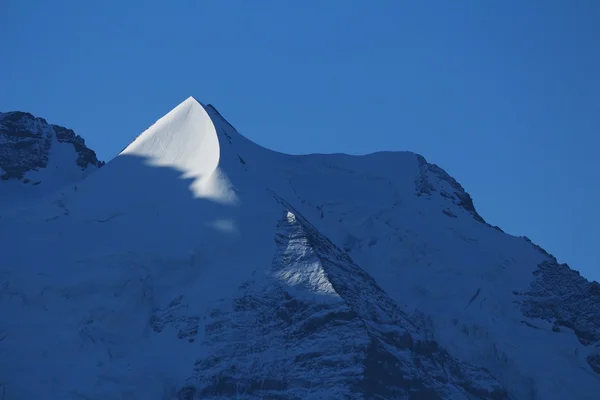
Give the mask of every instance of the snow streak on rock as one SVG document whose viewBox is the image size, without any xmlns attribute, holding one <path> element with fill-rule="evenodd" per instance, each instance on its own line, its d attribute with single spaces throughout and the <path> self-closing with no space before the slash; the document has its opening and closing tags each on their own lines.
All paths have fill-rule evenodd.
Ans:
<svg viewBox="0 0 600 400">
<path fill-rule="evenodd" d="M 553 324 L 553 331 L 558 332 L 563 327 L 570 329 L 574 332 L 581 344 L 594 348 L 586 359 L 592 369 L 600 375 L 600 284 L 594 281 L 590 283 L 577 272 L 571 269 L 565 264 L 560 264 L 552 257 L 550 261 L 542 262 L 534 273 L 535 278 L 531 284 L 531 289 L 524 293 L 516 293 L 522 296 L 521 308 L 524 315 L 533 318 L 543 319 Z"/>
<path fill-rule="evenodd" d="M 408 315 L 393 302 L 374 280 L 287 204 L 285 215 L 278 224 L 276 237 L 277 249 L 271 269 L 265 278 L 259 276 L 240 287 L 240 295 L 232 302 L 226 302 L 211 313 L 211 321 L 206 328 L 207 355 L 196 362 L 194 377 L 179 392 L 180 398 L 214 399 L 236 397 L 250 399 L 305 399 L 309 398 L 382 399 L 402 398 L 455 399 L 465 398 L 498 399 L 507 398 L 505 390 L 486 371 L 455 360 L 427 334 L 425 321 L 421 314 Z"/>
<path fill-rule="evenodd" d="M 68 143 L 72 145 L 77 155 L 74 163 L 81 169 L 86 169 L 88 165 L 99 167 L 104 164 L 98 161 L 95 152 L 86 147 L 85 142 L 81 136 L 77 135 L 71 130 L 60 126 L 48 124 L 43 118 L 37 118 L 28 113 L 20 112 L 0 113 L 0 167 L 4 172 L 1 176 L 2 180 L 15 179 L 25 179 L 25 172 L 38 170 L 47 167 L 49 159 L 53 138 L 59 143 Z"/>
<path fill-rule="evenodd" d="M 431 164 L 426 161 L 424 157 L 418 155 L 417 157 L 419 164 L 420 172 L 416 182 L 416 192 L 417 196 L 429 196 L 436 192 L 436 188 L 442 183 L 445 190 L 439 191 L 441 196 L 451 201 L 455 204 L 461 207 L 472 215 L 477 220 L 481 222 L 486 222 L 478 213 L 475 208 L 471 197 L 459 183 L 441 168 L 435 164 Z"/>
</svg>

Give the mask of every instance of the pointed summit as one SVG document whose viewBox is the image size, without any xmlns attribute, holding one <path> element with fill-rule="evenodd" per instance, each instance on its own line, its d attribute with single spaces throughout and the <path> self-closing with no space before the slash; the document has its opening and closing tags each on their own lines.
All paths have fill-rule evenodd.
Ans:
<svg viewBox="0 0 600 400">
<path fill-rule="evenodd" d="M 97 174 L 81 186 L 78 196 L 100 197 L 117 208 L 122 208 L 126 203 L 133 207 L 141 202 L 176 203 L 191 193 L 193 198 L 202 198 L 223 204 L 235 204 L 236 196 L 228 175 L 230 168 L 223 168 L 221 145 L 214 123 L 202 104 L 192 97 L 188 97 L 138 136 Z M 119 196 L 114 196 L 101 191 L 105 185 L 110 185 Z M 185 183 L 183 192 L 181 185 L 182 179 Z M 181 196 L 176 196 L 173 192 L 178 192 Z"/>
<path fill-rule="evenodd" d="M 135 139 L 132 143 L 123 150 L 119 155 L 133 155 L 150 158 L 153 165 L 169 166 L 182 171 L 187 175 L 198 177 L 209 175 L 218 168 L 220 156 L 220 147 L 218 137 L 213 122 L 204 108 L 195 98 L 190 96 Z"/>
<path fill-rule="evenodd" d="M 215 108 L 189 97 L 138 137 L 111 162 L 87 178 L 38 200 L 10 208 L 0 207 L 1 266 L 0 337 L 0 397 L 15 399 L 62 398 L 260 398 L 350 398 L 359 400 L 381 398 L 597 400 L 600 387 L 600 287 L 523 238 L 510 236 L 483 223 L 465 189 L 445 171 L 412 152 L 383 152 L 362 156 L 338 154 L 287 155 L 264 149 L 238 133 Z M 20 139 L 14 147 L 0 141 L 10 160 L 20 160 L 24 143 L 40 139 L 21 122 L 4 137 Z M 39 377 L 39 384 L 31 385 L 31 376 Z"/>
</svg>

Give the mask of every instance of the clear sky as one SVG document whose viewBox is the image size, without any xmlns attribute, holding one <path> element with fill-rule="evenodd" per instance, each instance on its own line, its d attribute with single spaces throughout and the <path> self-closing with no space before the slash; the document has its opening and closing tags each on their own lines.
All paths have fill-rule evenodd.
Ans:
<svg viewBox="0 0 600 400">
<path fill-rule="evenodd" d="M 589 278 L 600 280 L 600 101 L 600 0 L 465 0 L 461 1 L 341 0 L 183 0 L 163 1 L 0 0 L 0 111 L 24 110 L 74 129 L 107 161 L 152 123 L 191 94 L 204 103 L 214 103 L 241 133 L 263 146 L 290 153 L 327 152 L 366 153 L 381 150 L 408 150 L 417 152 L 446 169 L 470 192 L 481 215 L 510 233 L 527 236 Z"/>
</svg>

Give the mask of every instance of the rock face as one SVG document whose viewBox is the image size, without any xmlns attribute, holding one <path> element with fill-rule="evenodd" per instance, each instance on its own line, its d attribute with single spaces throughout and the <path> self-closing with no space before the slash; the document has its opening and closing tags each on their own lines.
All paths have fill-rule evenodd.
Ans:
<svg viewBox="0 0 600 400">
<path fill-rule="evenodd" d="M 472 198 L 458 182 L 445 171 L 435 164 L 428 163 L 423 156 L 417 155 L 418 162 L 420 171 L 418 180 L 416 182 L 416 192 L 417 196 L 432 196 L 436 191 L 436 187 L 440 187 L 443 182 L 445 190 L 439 192 L 440 196 L 451 201 L 472 214 L 475 219 L 481 222 L 485 222 L 483 218 L 479 215 L 474 206 Z M 450 215 L 449 211 L 445 211 L 446 215 Z"/>
<path fill-rule="evenodd" d="M 422 314 L 408 315 L 381 289 L 373 279 L 286 203 L 280 199 L 285 211 L 276 231 L 277 248 L 269 275 L 242 284 L 238 298 L 212 311 L 206 329 L 205 344 L 210 350 L 207 357 L 197 360 L 193 376 L 179 394 L 180 398 L 218 399 L 222 398 L 273 399 L 335 398 L 358 399 L 470 399 L 508 399 L 506 391 L 486 370 L 455 360 L 434 340 Z"/>
<path fill-rule="evenodd" d="M 543 319 L 555 325 L 555 330 L 563 327 L 571 329 L 583 345 L 590 346 L 600 342 L 600 297 L 600 284 L 596 282 L 590 282 L 568 267 L 568 265 L 555 262 L 544 262 L 539 264 L 538 268 L 534 273 L 534 279 L 531 284 L 531 290 L 521 294 L 524 299 L 522 303 L 522 309 L 524 314 L 530 317 Z"/>
<path fill-rule="evenodd" d="M 43 118 L 35 117 L 31 114 L 24 112 L 9 112 L 0 114 L 0 180 L 19 180 L 25 183 L 29 183 L 33 180 L 28 178 L 28 173 L 38 171 L 48 167 L 51 161 L 53 146 L 70 146 L 74 150 L 73 154 L 67 154 L 74 159 L 52 160 L 62 168 L 84 171 L 90 167 L 97 168 L 101 167 L 104 163 L 98 160 L 94 151 L 86 147 L 84 139 L 69 129 L 48 123 Z M 40 183 L 38 180 L 32 183 Z"/>
<path fill-rule="evenodd" d="M 62 127 L 56 125 L 52 125 L 57 139 L 59 143 L 70 143 L 74 148 L 77 154 L 76 164 L 83 169 L 84 169 L 91 165 L 92 166 L 100 167 L 104 165 L 104 162 L 98 160 L 94 151 L 86 147 L 84 139 L 80 136 L 75 134 L 72 130 Z"/>
<path fill-rule="evenodd" d="M 533 245 L 538 249 L 548 255 L 549 260 L 539 264 L 537 269 L 533 272 L 534 278 L 531 283 L 531 290 L 517 294 L 521 299 L 521 308 L 524 315 L 532 318 L 545 320 L 553 324 L 553 332 L 560 332 L 561 328 L 567 328 L 573 332 L 581 344 L 592 349 L 590 355 L 585 359 L 593 371 L 600 374 L 600 324 L 600 284 L 595 281 L 590 282 L 573 270 L 566 264 L 559 264 L 555 257 L 548 254 L 538 246 Z"/>
</svg>

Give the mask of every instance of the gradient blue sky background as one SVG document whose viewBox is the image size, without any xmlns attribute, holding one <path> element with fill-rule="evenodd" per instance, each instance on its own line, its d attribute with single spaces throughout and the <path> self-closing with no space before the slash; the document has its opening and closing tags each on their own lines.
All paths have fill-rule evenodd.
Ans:
<svg viewBox="0 0 600 400">
<path fill-rule="evenodd" d="M 374 0 L 300 1 L 272 0 L 190 0 L 160 1 L 0 0 L 0 111 L 25 110 L 76 130 L 105 161 L 116 155 L 133 138 L 189 95 L 216 106 L 242 134 L 266 147 L 290 153 L 325 152 L 366 153 L 381 150 L 412 150 L 443 167 L 472 194 L 477 209 L 488 221 L 515 235 L 526 235 L 588 277 L 600 281 L 600 137 L 600 2 L 596 0 L 426 1 Z"/>
</svg>

